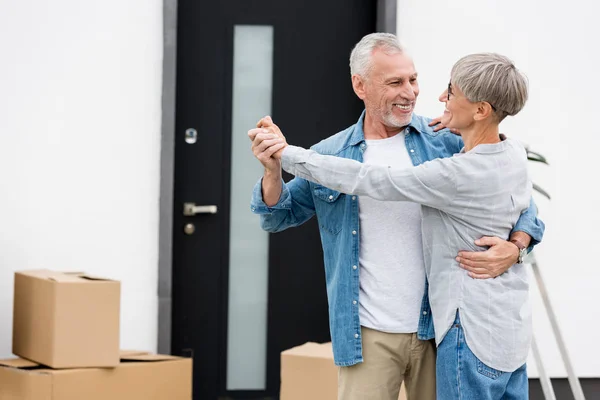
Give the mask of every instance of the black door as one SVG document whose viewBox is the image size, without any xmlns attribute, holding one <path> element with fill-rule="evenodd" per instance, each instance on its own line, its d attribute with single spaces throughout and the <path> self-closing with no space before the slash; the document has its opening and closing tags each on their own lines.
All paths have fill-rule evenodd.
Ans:
<svg viewBox="0 0 600 400">
<path fill-rule="evenodd" d="M 260 1 L 238 0 L 217 1 L 185 0 L 179 2 L 178 11 L 175 177 L 173 232 L 173 278 L 172 353 L 194 356 L 194 399 L 278 397 L 279 388 L 280 351 L 308 341 L 324 342 L 329 340 L 327 303 L 320 240 L 315 219 L 297 228 L 270 235 L 260 230 L 258 217 L 250 212 L 251 188 L 262 174 L 261 166 L 252 157 L 246 132 L 262 115 L 269 114 L 280 125 L 291 143 L 308 146 L 354 123 L 362 110 L 362 105 L 352 92 L 348 60 L 353 45 L 364 35 L 375 30 L 376 0 L 306 0 L 296 1 L 266 0 Z"/>
</svg>

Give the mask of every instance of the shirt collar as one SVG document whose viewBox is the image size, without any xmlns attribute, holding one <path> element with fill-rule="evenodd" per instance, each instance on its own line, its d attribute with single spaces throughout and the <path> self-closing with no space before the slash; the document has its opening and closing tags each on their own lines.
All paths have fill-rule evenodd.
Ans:
<svg viewBox="0 0 600 400">
<path fill-rule="evenodd" d="M 474 153 L 481 154 L 489 154 L 498 153 L 504 151 L 510 145 L 508 140 L 503 140 L 498 143 L 490 144 L 479 144 L 469 151 Z M 466 153 L 464 146 L 459 153 Z"/>
</svg>

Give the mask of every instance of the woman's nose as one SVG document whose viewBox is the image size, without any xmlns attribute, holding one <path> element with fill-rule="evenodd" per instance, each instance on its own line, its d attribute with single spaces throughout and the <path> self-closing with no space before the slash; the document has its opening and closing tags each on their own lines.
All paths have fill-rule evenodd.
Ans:
<svg viewBox="0 0 600 400">
<path fill-rule="evenodd" d="M 448 100 L 448 92 L 446 89 L 439 97 L 439 101 L 442 102 L 447 102 Z"/>
</svg>

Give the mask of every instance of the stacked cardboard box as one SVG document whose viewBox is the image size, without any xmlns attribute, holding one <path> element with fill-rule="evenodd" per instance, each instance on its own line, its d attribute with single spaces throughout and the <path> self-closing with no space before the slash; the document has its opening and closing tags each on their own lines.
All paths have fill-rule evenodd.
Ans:
<svg viewBox="0 0 600 400">
<path fill-rule="evenodd" d="M 337 384 L 338 370 L 334 363 L 332 346 L 330 342 L 321 344 L 309 342 L 302 345 L 281 352 L 281 385 L 280 400 L 337 400 Z M 398 400 L 406 400 L 404 386 L 402 386 Z"/>
<path fill-rule="evenodd" d="M 118 281 L 95 277 L 81 273 L 68 273 L 45 270 L 19 272 L 15 273 L 13 323 L 13 353 L 22 358 L 0 360 L 0 399 L 21 400 L 163 400 L 190 400 L 192 396 L 192 359 L 138 352 L 119 351 L 120 285 Z"/>
</svg>

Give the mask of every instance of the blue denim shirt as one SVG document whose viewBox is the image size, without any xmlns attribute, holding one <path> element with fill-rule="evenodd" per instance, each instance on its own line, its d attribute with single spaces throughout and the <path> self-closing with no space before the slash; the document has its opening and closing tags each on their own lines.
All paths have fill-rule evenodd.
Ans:
<svg viewBox="0 0 600 400">
<path fill-rule="evenodd" d="M 349 366 L 363 361 L 361 335 L 358 304 L 353 303 L 359 296 L 359 246 L 360 231 L 358 201 L 356 196 L 346 195 L 300 178 L 296 178 L 285 184 L 278 203 L 270 208 L 262 200 L 262 183 L 261 179 L 255 186 L 251 203 L 251 211 L 260 215 L 261 227 L 268 232 L 277 232 L 302 224 L 313 216 L 317 216 L 323 249 L 329 310 L 329 319 L 335 364 L 339 366 Z M 446 130 L 435 132 L 427 125 L 431 120 L 414 114 L 405 134 L 406 146 L 414 166 L 439 157 L 449 157 L 460 151 L 463 146 L 461 138 Z M 322 154 L 331 155 L 363 161 L 363 153 L 366 147 L 363 129 L 364 111 L 356 124 L 314 145 L 312 149 Z M 514 230 L 528 233 L 532 238 L 532 246 L 541 241 L 545 225 L 536 217 L 537 210 L 533 201 L 528 210 L 522 214 Z M 418 332 L 419 339 L 426 340 L 435 338 L 426 282 L 422 304 Z"/>
</svg>

